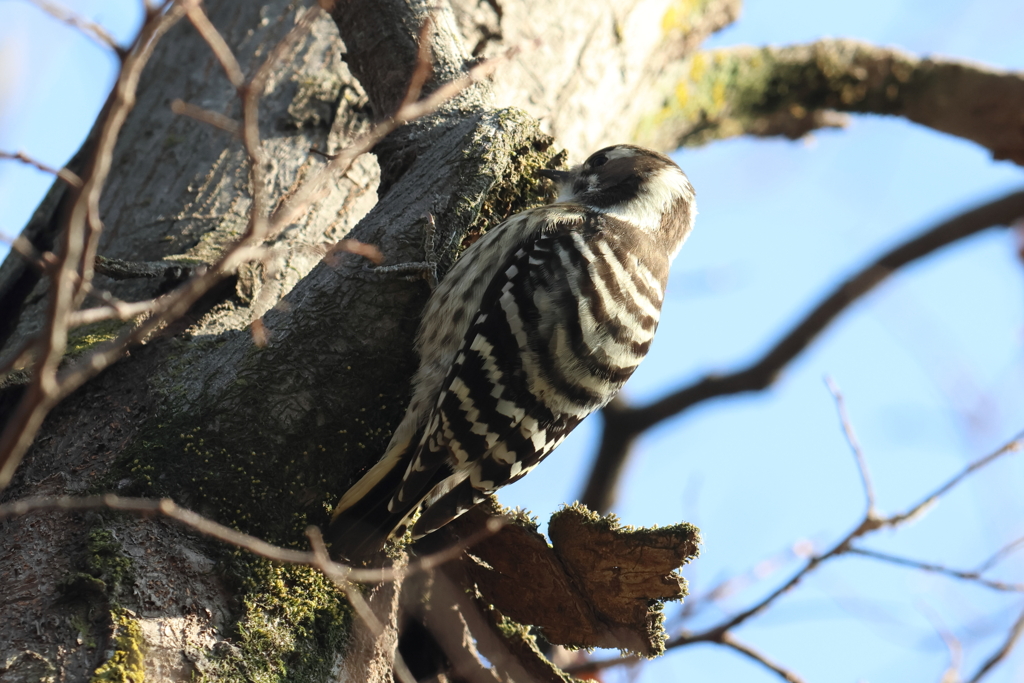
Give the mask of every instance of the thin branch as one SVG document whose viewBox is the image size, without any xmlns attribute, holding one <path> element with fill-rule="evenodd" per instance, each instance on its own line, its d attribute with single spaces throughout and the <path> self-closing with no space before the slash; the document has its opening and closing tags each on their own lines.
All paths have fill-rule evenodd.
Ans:
<svg viewBox="0 0 1024 683">
<path fill-rule="evenodd" d="M 374 613 L 372 608 L 362 594 L 347 577 L 347 573 L 339 570 L 339 566 L 331 560 L 319 529 L 313 525 L 306 529 L 314 557 L 314 566 L 346 594 L 347 599 L 364 625 L 369 629 L 375 638 L 379 638 L 384 632 L 384 626 Z M 393 656 L 394 673 L 401 683 L 417 683 L 415 678 L 396 647 Z"/>
<path fill-rule="evenodd" d="M 433 21 L 428 14 L 421 27 L 418 42 L 417 61 L 403 99 L 398 108 L 399 111 L 417 101 L 420 97 L 424 86 L 433 74 L 433 58 L 430 45 L 430 33 L 433 28 Z"/>
<path fill-rule="evenodd" d="M 1024 545 L 1024 536 L 1011 542 L 1000 549 L 989 558 L 979 565 L 975 571 L 980 574 L 990 569 L 1001 561 Z"/>
<path fill-rule="evenodd" d="M 803 679 L 793 672 L 774 662 L 761 653 L 736 639 L 731 632 L 725 632 L 719 642 L 723 645 L 730 648 L 756 662 L 776 674 L 781 678 L 789 683 L 805 683 Z"/>
<path fill-rule="evenodd" d="M 240 137 L 242 128 L 239 122 L 223 114 L 202 108 L 176 98 L 171 104 L 171 109 L 173 113 L 186 116 L 226 132 L 235 137 Z"/>
<path fill-rule="evenodd" d="M 44 326 L 37 345 L 32 377 L 19 404 L 0 435 L 0 489 L 6 488 L 48 411 L 69 392 L 58 382 L 57 370 L 66 348 L 68 319 L 84 282 L 91 281 L 98 232 L 99 198 L 110 169 L 114 146 L 121 128 L 133 104 L 138 79 L 158 40 L 182 16 L 175 6 L 168 10 L 151 13 L 136 39 L 132 50 L 125 58 L 111 98 L 107 116 L 100 126 L 95 153 L 78 196 L 71 208 L 59 251 L 60 263 L 53 276 Z"/>
<path fill-rule="evenodd" d="M 193 529 L 202 534 L 244 549 L 258 556 L 271 560 L 293 564 L 311 565 L 315 559 L 312 553 L 282 548 L 213 521 L 201 515 L 179 506 L 170 499 L 125 498 L 110 494 L 98 496 L 76 497 L 32 497 L 0 505 L 0 520 L 19 517 L 31 512 L 46 511 L 78 511 L 108 509 L 144 515 L 156 514 L 167 517 Z"/>
<path fill-rule="evenodd" d="M 794 559 L 803 559 L 813 555 L 814 546 L 811 541 L 803 539 L 794 543 L 785 551 L 757 562 L 752 568 L 738 575 L 725 578 L 701 593 L 688 596 L 677 614 L 681 620 L 690 619 L 709 606 L 754 585 L 766 575 L 775 571 Z"/>
<path fill-rule="evenodd" d="M 1008 592 L 1024 592 L 1024 584 L 1013 584 L 984 578 L 977 572 L 956 570 L 940 565 L 913 560 L 873 550 L 855 547 L 847 547 L 846 552 L 890 563 L 908 567 L 928 572 L 941 574 L 952 577 L 973 582 L 996 590 Z"/>
<path fill-rule="evenodd" d="M 240 65 L 227 43 L 199 5 L 199 0 L 184 0 L 182 4 L 189 20 L 209 47 L 220 64 L 231 84 L 240 92 L 245 84 L 245 78 Z"/>
<path fill-rule="evenodd" d="M 905 512 L 887 517 L 864 515 L 856 527 L 824 553 L 813 556 L 787 581 L 757 603 L 720 624 L 695 634 L 684 634 L 669 641 L 665 649 L 670 649 L 700 642 L 720 642 L 724 634 L 761 612 L 780 597 L 789 591 L 827 560 L 850 551 L 852 541 L 882 528 L 893 528 L 908 521 L 921 513 L 925 507 L 963 481 L 966 476 L 993 462 L 1001 456 L 1020 450 L 1024 443 L 1024 433 L 994 452 L 976 460 L 929 495 L 924 502 L 913 506 Z"/>
<path fill-rule="evenodd" d="M 825 382 L 835 401 L 841 424 L 847 441 L 853 452 L 861 479 L 867 504 L 867 514 L 870 516 L 875 514 L 876 506 L 876 499 L 865 457 L 847 412 L 843 395 L 831 377 L 826 377 Z"/>
<path fill-rule="evenodd" d="M 55 169 L 38 161 L 21 151 L 12 153 L 0 150 L 0 159 L 6 159 L 15 160 L 34 167 L 39 170 L 53 175 L 59 178 L 71 187 L 77 188 L 81 188 L 83 184 L 82 180 L 78 175 L 66 168 Z"/>
<path fill-rule="evenodd" d="M 1006 454 L 1016 452 L 1024 448 L 1024 431 L 1007 444 L 994 452 L 967 465 L 964 469 L 904 513 L 892 516 L 886 520 L 886 526 L 895 526 L 916 517 L 922 513 L 942 496 L 972 473 L 986 466 Z"/>
<path fill-rule="evenodd" d="M 246 550 L 258 556 L 284 563 L 313 566 L 319 561 L 313 552 L 298 551 L 280 547 L 216 522 L 180 506 L 168 498 L 159 499 L 120 497 L 112 494 L 94 496 L 31 497 L 0 505 L 0 520 L 13 518 L 40 511 L 78 511 L 108 509 L 146 516 L 156 514 L 170 518 L 207 536 Z M 472 546 L 499 531 L 508 521 L 500 517 L 491 517 L 483 529 L 446 549 L 418 558 L 407 567 L 399 570 L 387 567 L 376 569 L 358 569 L 336 562 L 332 564 L 332 575 L 346 581 L 361 583 L 376 583 L 389 582 L 410 574 L 433 570 L 459 557 Z M 307 536 L 314 532 L 307 528 Z"/>
<path fill-rule="evenodd" d="M 244 238 L 256 244 L 275 237 L 279 231 L 274 230 L 266 214 L 264 195 L 265 187 L 263 176 L 262 145 L 259 138 L 258 104 L 272 70 L 272 66 L 278 62 L 298 39 L 302 35 L 309 31 L 316 19 L 320 17 L 322 11 L 319 6 L 308 7 L 292 29 L 269 54 L 267 58 L 256 72 L 241 94 L 243 107 L 242 132 L 243 143 L 251 159 L 252 204 L 250 210 L 250 219 Z"/>
<path fill-rule="evenodd" d="M 1024 190 L 1019 190 L 947 220 L 900 245 L 863 267 L 836 287 L 758 360 L 745 368 L 726 374 L 712 374 L 647 406 L 628 406 L 623 399 L 616 399 L 601 412 L 604 418 L 602 442 L 581 501 L 593 510 L 606 513 L 614 502 L 614 491 L 633 442 L 638 435 L 662 421 L 675 416 L 698 404 L 718 397 L 763 390 L 772 385 L 782 371 L 812 343 L 822 331 L 852 305 L 898 270 L 953 243 L 992 227 L 1011 225 L 1024 214 Z"/>
<path fill-rule="evenodd" d="M 95 22 L 83 18 L 60 5 L 43 0 L 31 0 L 32 4 L 51 16 L 77 30 L 103 47 L 113 50 L 123 62 L 129 51 L 119 45 L 110 33 L 102 26 Z"/>
<path fill-rule="evenodd" d="M 946 493 L 964 480 L 966 476 L 992 463 L 1001 456 L 1020 450 L 1024 445 L 1024 431 L 1013 440 L 994 452 L 976 460 L 925 498 L 925 502 L 913 506 L 903 513 L 884 518 L 866 512 L 856 527 L 824 553 L 812 556 L 792 577 L 757 603 L 717 625 L 697 633 L 686 632 L 669 640 L 665 646 L 666 650 L 704 642 L 719 643 L 743 651 L 730 633 L 733 629 L 763 611 L 780 597 L 792 589 L 823 563 L 842 554 L 851 553 L 877 557 L 881 555 L 852 548 L 852 541 L 882 528 L 893 528 L 920 514 L 926 504 L 932 502 Z M 635 657 L 621 657 L 584 663 L 574 668 L 570 671 L 582 673 L 631 663 L 637 661 Z M 1024 625 L 1024 613 L 1015 628 L 1016 634 L 1011 637 L 993 660 L 991 666 L 1005 655 L 1012 646 Z M 937 567 L 931 568 L 897 558 L 887 557 L 881 558 L 925 570 L 951 572 Z M 772 669 L 784 676 L 793 674 L 783 669 Z M 761 659 L 753 657 L 770 668 L 774 666 Z M 979 672 L 974 680 L 978 680 L 983 672 Z M 1004 590 L 1021 590 L 1023 587 Z"/>
<path fill-rule="evenodd" d="M 1022 612 L 1009 632 L 1006 639 L 997 651 L 987 660 L 982 665 L 976 673 L 965 683 L 978 683 L 1011 653 L 1024 630 L 1024 610 Z"/>
<path fill-rule="evenodd" d="M 960 671 L 963 659 L 963 648 L 958 638 L 947 628 L 938 614 L 927 605 L 922 605 L 922 611 L 944 643 L 949 653 L 950 662 L 939 683 L 961 683 Z"/>
<path fill-rule="evenodd" d="M 127 321 L 141 315 L 147 314 L 159 309 L 161 305 L 161 298 L 136 302 L 126 302 L 117 300 L 103 306 L 78 310 L 70 314 L 68 318 L 68 329 L 74 328 L 108 320 L 114 320 Z"/>
</svg>

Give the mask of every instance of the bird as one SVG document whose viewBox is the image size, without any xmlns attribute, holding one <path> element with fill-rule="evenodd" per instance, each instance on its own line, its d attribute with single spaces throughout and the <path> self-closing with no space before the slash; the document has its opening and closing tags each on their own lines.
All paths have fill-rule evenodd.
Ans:
<svg viewBox="0 0 1024 683">
<path fill-rule="evenodd" d="M 412 383 L 412 399 L 381 459 L 340 498 L 325 536 L 334 555 L 354 560 L 379 554 L 389 537 L 403 535 L 411 523 L 414 540 L 439 529 L 502 487 L 522 478 L 553 451 L 587 415 L 609 403 L 647 354 L 657 327 L 671 263 L 692 230 L 696 213 L 695 192 L 686 174 L 666 155 L 637 146 L 622 144 L 602 148 L 569 171 L 542 169 L 538 174 L 554 182 L 559 194 L 553 203 L 516 214 L 491 229 L 466 249 L 428 299 L 415 341 L 420 362 Z"/>
</svg>

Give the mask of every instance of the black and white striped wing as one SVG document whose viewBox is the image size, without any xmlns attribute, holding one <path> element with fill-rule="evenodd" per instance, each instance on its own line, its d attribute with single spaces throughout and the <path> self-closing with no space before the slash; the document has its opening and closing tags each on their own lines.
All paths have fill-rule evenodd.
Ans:
<svg viewBox="0 0 1024 683">
<path fill-rule="evenodd" d="M 419 535 L 440 527 L 499 488 L 524 476 L 565 439 L 569 432 L 589 414 L 607 403 L 627 380 L 647 352 L 658 321 L 664 281 L 640 263 L 615 236 L 615 219 L 591 215 L 585 220 L 529 242 L 518 249 L 488 287 L 479 310 L 464 339 L 424 433 L 423 439 L 394 501 L 422 498 L 429 486 L 428 506 L 413 532 Z M 439 485 L 438 471 L 448 474 Z"/>
</svg>

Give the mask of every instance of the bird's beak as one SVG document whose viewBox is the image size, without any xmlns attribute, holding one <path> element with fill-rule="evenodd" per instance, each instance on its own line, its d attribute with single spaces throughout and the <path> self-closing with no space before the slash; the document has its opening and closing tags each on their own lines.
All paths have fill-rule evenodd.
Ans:
<svg viewBox="0 0 1024 683">
<path fill-rule="evenodd" d="M 571 172 L 547 169 L 540 169 L 537 173 L 543 177 L 550 179 L 560 186 L 565 184 L 569 181 L 573 174 Z"/>
</svg>

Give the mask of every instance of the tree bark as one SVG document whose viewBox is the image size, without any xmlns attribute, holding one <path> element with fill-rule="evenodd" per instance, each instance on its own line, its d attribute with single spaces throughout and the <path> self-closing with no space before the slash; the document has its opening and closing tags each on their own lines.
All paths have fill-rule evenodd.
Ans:
<svg viewBox="0 0 1024 683">
<path fill-rule="evenodd" d="M 546 199 L 535 170 L 559 162 L 562 145 L 575 160 L 606 144 L 640 139 L 669 149 L 685 137 L 681 128 L 650 136 L 650 122 L 679 90 L 674 74 L 705 38 L 737 17 L 740 0 L 669 1 L 463 0 L 427 4 L 404 0 L 321 0 L 325 13 L 279 62 L 264 91 L 260 108 L 267 197 L 279 202 L 324 165 L 310 147 L 334 153 L 401 103 L 416 64 L 419 34 L 429 15 L 433 71 L 426 92 L 462 75 L 475 60 L 518 46 L 523 51 L 487 83 L 472 87 L 428 117 L 402 128 L 330 185 L 328 194 L 270 243 L 272 258 L 248 266 L 193 307 L 186 319 L 161 331 L 53 410 L 3 499 L 113 491 L 122 495 L 165 496 L 212 518 L 276 543 L 303 546 L 306 525 L 326 523 L 329 506 L 380 454 L 404 409 L 416 360 L 410 346 L 429 287 L 376 274 L 355 254 L 328 255 L 330 244 L 346 236 L 378 246 L 389 264 L 423 260 L 425 226 L 434 220 L 447 268 L 469 238 L 505 217 Z M 331 584 L 311 569 L 273 565 L 198 537 L 168 522 L 107 513 L 47 512 L 3 521 L 0 575 L 5 581 L 0 628 L 0 680 L 80 680 L 143 667 L 148 680 L 288 678 L 318 681 L 363 670 L 346 659 L 351 618 Z M 158 44 L 115 152 L 113 170 L 103 195 L 101 256 L 132 262 L 211 263 L 245 227 L 252 199 L 251 171 L 243 145 L 224 132 L 170 111 L 176 98 L 237 119 L 239 99 L 203 38 L 183 21 Z M 209 0 L 204 7 L 247 73 L 252 73 L 306 9 L 282 0 L 254 3 Z M 43 328 L 48 284 L 13 254 L 0 268 L 1 359 Z M 25 230 L 42 251 L 51 249 L 68 191 L 58 183 Z M 95 284 L 126 301 L 143 299 L 172 284 L 158 279 L 115 280 L 100 275 Z M 100 323 L 77 330 L 69 343 L 69 362 L 134 323 Z M 0 410 L 19 400 L 24 373 L 14 372 L 0 386 Z M 379 639 L 357 636 L 352 657 L 379 658 L 388 634 Z M 730 113 L 757 111 L 758 102 L 737 102 Z M 258 339 L 248 328 L 259 319 L 268 336 Z M 707 119 L 706 111 L 690 111 L 690 124 Z"/>
<path fill-rule="evenodd" d="M 327 244 L 347 235 L 378 246 L 390 263 L 422 260 L 424 227 L 432 216 L 451 260 L 467 235 L 545 198 L 535 170 L 553 160 L 552 131 L 580 157 L 600 144 L 627 139 L 636 95 L 656 72 L 651 41 L 670 3 L 504 3 L 501 18 L 490 5 L 466 1 L 432 13 L 433 86 L 459 76 L 473 56 L 517 45 L 527 49 L 488 86 L 476 86 L 429 118 L 405 127 L 330 186 L 330 193 L 275 241 L 271 262 L 249 268 L 190 312 L 189 320 L 164 330 L 53 410 L 4 499 L 101 491 L 165 497 L 278 543 L 301 543 L 306 524 L 326 522 L 325 509 L 380 452 L 405 407 L 408 379 L 416 365 L 410 345 L 428 287 L 369 273 L 356 255 L 320 260 Z M 107 514 L 39 513 L 4 522 L 0 574 L 10 580 L 0 633 L 4 679 L 19 680 L 42 670 L 71 681 L 129 666 L 131 652 L 146 644 L 145 671 L 150 680 L 182 680 L 196 673 L 227 679 L 258 670 L 320 680 L 343 661 L 348 620 L 331 588 L 314 573 L 240 557 L 165 522 Z M 111 260 L 208 264 L 244 228 L 252 196 L 247 158 L 240 142 L 200 122 L 173 114 L 168 104 L 175 98 L 237 119 L 240 103 L 210 50 L 192 27 L 182 21 L 159 44 L 139 86 L 136 105 L 119 140 L 101 208 L 105 229 L 99 253 Z M 268 197 L 284 197 L 324 163 L 307 149 L 333 151 L 394 109 L 409 83 L 426 9 L 396 0 L 384 13 L 372 2 L 338 2 L 294 48 L 267 82 L 260 109 Z M 294 5 L 209 2 L 206 11 L 250 74 L 296 21 Z M 42 328 L 47 285 L 14 256 L 0 273 L 11 316 L 4 355 Z M 57 186 L 27 230 L 42 251 L 51 247 L 63 187 Z M 98 275 L 96 283 L 126 301 L 154 295 L 160 279 L 114 280 Z M 116 334 L 123 325 L 104 323 L 77 331 L 70 344 L 77 354 Z M 695 15 L 697 29 L 681 38 L 692 42 L 720 27 L 729 15 Z M 261 316 L 269 336 L 266 346 L 257 346 L 247 327 Z M 4 389 L 6 406 L 19 397 L 17 372 Z M 497 36 L 480 37 L 496 21 Z"/>
</svg>

